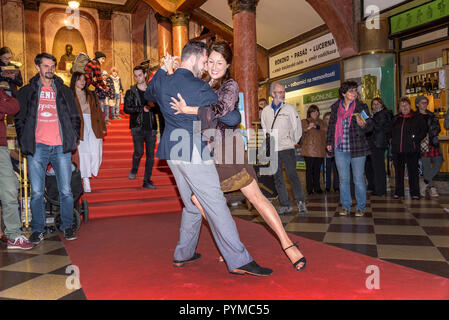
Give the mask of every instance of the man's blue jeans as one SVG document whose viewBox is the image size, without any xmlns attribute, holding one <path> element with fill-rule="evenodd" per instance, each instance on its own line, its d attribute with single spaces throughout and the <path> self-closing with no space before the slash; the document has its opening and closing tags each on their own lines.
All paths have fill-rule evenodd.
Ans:
<svg viewBox="0 0 449 320">
<path fill-rule="evenodd" d="M 44 195 L 46 171 L 49 161 L 54 169 L 58 186 L 60 207 L 60 214 L 62 222 L 61 231 L 72 227 L 73 223 L 73 214 L 74 204 L 73 195 L 71 189 L 71 178 L 72 174 L 71 163 L 71 153 L 63 153 L 61 145 L 57 146 L 53 146 L 37 143 L 35 152 L 33 156 L 27 155 L 29 177 L 31 182 L 31 198 L 30 207 L 32 215 L 31 226 L 33 232 L 45 232 L 46 219 L 46 215 L 44 199 Z"/>
<path fill-rule="evenodd" d="M 343 209 L 350 211 L 352 201 L 350 185 L 350 170 L 352 166 L 353 176 L 355 188 L 355 196 L 357 203 L 355 208 L 365 212 L 366 200 L 366 186 L 364 173 L 366 156 L 351 158 L 350 152 L 342 152 L 338 150 L 335 150 L 335 160 L 339 176 L 340 190 L 340 201 Z"/>
</svg>

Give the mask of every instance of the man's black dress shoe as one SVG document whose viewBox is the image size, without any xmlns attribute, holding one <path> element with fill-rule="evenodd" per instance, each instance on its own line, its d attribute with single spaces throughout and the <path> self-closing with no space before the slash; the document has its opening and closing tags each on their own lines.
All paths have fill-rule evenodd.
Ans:
<svg viewBox="0 0 449 320">
<path fill-rule="evenodd" d="M 235 269 L 234 268 L 230 273 L 243 275 L 248 274 L 258 276 L 268 276 L 272 274 L 272 269 L 260 267 L 254 260 L 249 263 L 239 268 Z"/>
<path fill-rule="evenodd" d="M 150 182 L 144 182 L 143 184 L 143 188 L 151 189 L 155 189 L 156 187 Z"/>
<path fill-rule="evenodd" d="M 201 254 L 197 253 L 195 253 L 190 259 L 182 261 L 174 260 L 173 261 L 173 266 L 178 267 L 182 267 L 187 263 L 195 261 L 201 258 Z"/>
</svg>

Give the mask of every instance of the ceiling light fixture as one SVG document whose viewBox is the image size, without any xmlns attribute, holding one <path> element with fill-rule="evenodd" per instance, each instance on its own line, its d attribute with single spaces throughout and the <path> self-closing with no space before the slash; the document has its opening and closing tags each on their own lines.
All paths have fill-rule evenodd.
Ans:
<svg viewBox="0 0 449 320">
<path fill-rule="evenodd" d="M 80 3 L 77 1 L 72 1 L 74 0 L 70 1 L 69 0 L 68 5 L 69 7 L 74 10 L 74 9 L 78 9 L 80 7 Z"/>
</svg>

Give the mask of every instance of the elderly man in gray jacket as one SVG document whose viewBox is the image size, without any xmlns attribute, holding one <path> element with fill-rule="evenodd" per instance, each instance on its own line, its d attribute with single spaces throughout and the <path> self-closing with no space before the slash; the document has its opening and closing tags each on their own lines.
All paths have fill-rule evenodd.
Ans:
<svg viewBox="0 0 449 320">
<path fill-rule="evenodd" d="M 296 170 L 296 161 L 295 146 L 299 141 L 302 135 L 301 120 L 294 106 L 285 103 L 285 87 L 280 83 L 272 83 L 270 89 L 270 93 L 273 98 L 272 103 L 268 105 L 263 109 L 261 117 L 261 123 L 264 133 L 271 133 L 277 130 L 277 138 L 275 141 L 275 150 L 277 153 L 278 166 L 274 178 L 275 186 L 279 196 L 280 207 L 277 212 L 281 214 L 287 213 L 292 211 L 285 183 L 283 177 L 283 164 L 285 167 L 287 176 L 291 184 L 294 197 L 299 213 L 306 213 L 305 197 L 299 177 Z"/>
</svg>

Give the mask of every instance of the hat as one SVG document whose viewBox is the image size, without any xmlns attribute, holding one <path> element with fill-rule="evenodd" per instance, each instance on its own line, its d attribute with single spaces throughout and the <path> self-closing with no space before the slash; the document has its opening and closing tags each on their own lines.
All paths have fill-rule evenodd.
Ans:
<svg viewBox="0 0 449 320">
<path fill-rule="evenodd" d="M 96 52 L 95 53 L 95 59 L 98 59 L 102 57 L 106 58 L 106 56 L 103 52 L 99 51 L 98 51 Z"/>
<path fill-rule="evenodd" d="M 427 103 L 429 103 L 429 99 L 425 96 L 421 96 L 423 95 L 419 96 L 418 96 L 415 101 L 415 106 L 419 106 L 417 105 L 421 102 L 419 101 L 426 100 L 427 100 Z"/>
</svg>

